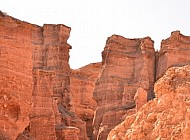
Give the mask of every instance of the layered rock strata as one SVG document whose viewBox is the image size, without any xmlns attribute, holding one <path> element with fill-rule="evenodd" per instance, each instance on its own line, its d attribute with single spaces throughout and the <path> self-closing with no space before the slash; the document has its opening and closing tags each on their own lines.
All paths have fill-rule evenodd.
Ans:
<svg viewBox="0 0 190 140">
<path fill-rule="evenodd" d="M 1 67 L 0 72 L 0 82 L 2 86 L 0 87 L 1 107 L 0 122 L 1 120 L 0 132 L 2 137 L 6 137 L 6 139 L 22 139 L 26 138 L 45 139 L 61 139 L 63 135 L 75 132 L 76 129 L 78 139 L 87 139 L 86 132 L 86 123 L 79 118 L 73 113 L 72 104 L 72 98 L 70 92 L 70 68 L 68 62 L 70 45 L 66 43 L 71 30 L 69 27 L 62 25 L 45 25 L 42 27 L 23 22 L 1 13 L 0 16 L 0 58 Z"/>
<path fill-rule="evenodd" d="M 169 67 L 178 66 L 182 66 L 188 64 L 190 64 L 190 37 L 182 35 L 180 32 L 181 31 L 176 31 L 172 32 L 170 37 L 168 39 L 162 40 L 161 44 L 161 48 L 159 52 L 158 53 L 158 58 L 156 75 L 157 79 L 161 77 Z"/>
<path fill-rule="evenodd" d="M 143 88 L 147 93 L 149 99 L 153 97 L 153 90 L 155 67 L 155 52 L 153 46 L 153 41 L 148 37 L 140 39 L 128 39 L 118 35 L 114 35 L 109 37 L 106 43 L 106 46 L 102 54 L 103 64 L 100 75 L 96 83 L 93 95 L 94 98 L 97 102 L 97 108 L 95 114 L 94 122 L 93 127 L 94 128 L 93 135 L 93 139 L 105 140 L 110 130 L 120 123 L 122 117 L 126 114 L 128 110 L 135 107 L 134 95 L 139 87 Z"/>
<path fill-rule="evenodd" d="M 183 66 L 190 63 L 189 51 L 190 49 L 190 38 L 179 33 L 179 31 L 172 32 L 171 36 L 167 39 L 162 41 L 160 51 L 155 53 L 153 46 L 153 42 L 149 37 L 138 39 L 128 39 L 121 36 L 115 35 L 108 38 L 106 45 L 102 54 L 102 63 L 97 63 L 91 64 L 76 70 L 71 70 L 69 66 L 69 51 L 71 47 L 67 42 L 70 35 L 71 28 L 64 25 L 57 25 L 47 24 L 42 27 L 18 20 L 6 15 L 5 13 L 0 12 L 0 115 L 0 139 L 13 140 L 39 139 L 52 140 L 85 140 L 89 139 L 96 140 L 105 140 L 109 132 L 108 139 L 129 139 L 133 140 L 144 139 L 177 139 L 188 140 L 190 136 L 189 121 L 189 88 L 190 66 Z M 159 79 L 155 86 L 156 98 L 147 103 L 148 100 L 154 98 L 154 93 L 153 88 L 155 79 Z M 178 67 L 170 68 L 174 66 Z M 166 72 L 169 67 L 170 69 Z"/>
<path fill-rule="evenodd" d="M 33 87 L 33 76 L 32 71 L 33 67 L 32 54 L 33 50 L 32 39 L 32 25 L 16 20 L 12 20 L 12 18 L 4 15 L 0 14 L 0 139 L 6 139 L 15 140 L 19 133 L 20 133 L 29 125 L 30 121 L 29 116 L 31 108 L 31 102 Z"/>
<path fill-rule="evenodd" d="M 95 87 L 95 81 L 96 81 L 100 71 L 101 65 L 101 63 L 93 63 L 79 69 L 73 70 L 71 70 L 70 79 L 70 90 L 73 100 L 74 111 L 76 115 L 84 121 L 86 122 L 86 125 L 87 135 L 90 139 L 92 137 L 92 133 L 93 129 L 92 128 L 92 124 L 94 116 L 94 112 L 95 112 L 97 106 L 96 101 L 92 99 L 93 95 L 94 85 Z"/>
<path fill-rule="evenodd" d="M 53 71 L 55 71 L 55 77 L 53 80 L 53 98 L 57 104 L 58 112 L 56 109 L 55 112 L 57 112 L 55 120 L 56 120 L 56 129 L 60 130 L 62 127 L 65 131 L 65 126 L 73 126 L 66 129 L 69 129 L 75 127 L 80 129 L 78 137 L 80 138 L 78 139 L 87 139 L 86 132 L 85 122 L 84 122 L 73 113 L 72 95 L 70 93 L 70 68 L 68 63 L 69 57 L 69 49 L 71 48 L 69 44 L 67 44 L 67 39 L 69 38 L 70 28 L 62 25 L 44 25 L 43 35 L 44 37 L 44 43 L 43 45 L 44 49 L 42 54 L 42 58 L 44 55 L 43 64 L 43 68 Z M 58 138 L 63 136 L 57 136 Z"/>
<path fill-rule="evenodd" d="M 32 110 L 30 114 L 30 127 L 29 138 L 32 139 L 42 140 L 43 139 L 51 140 L 56 139 L 56 134 L 55 129 L 56 123 L 55 114 L 56 114 L 55 110 L 58 111 L 57 108 L 56 102 L 52 101 L 53 92 L 52 81 L 54 74 L 53 72 L 38 69 L 33 72 L 34 82 L 34 86 L 32 102 Z"/>
<path fill-rule="evenodd" d="M 146 104 L 135 114 L 126 118 L 124 122 L 117 126 L 109 133 L 108 140 L 140 140 L 138 139 L 144 140 L 163 139 L 170 140 L 168 139 L 184 140 L 188 140 L 190 137 L 190 92 L 189 94 L 190 86 L 189 82 L 190 78 L 190 66 L 188 65 L 183 67 L 174 67 L 167 70 L 166 74 L 156 82 L 154 90 L 156 94 L 156 98 L 150 101 Z"/>
</svg>

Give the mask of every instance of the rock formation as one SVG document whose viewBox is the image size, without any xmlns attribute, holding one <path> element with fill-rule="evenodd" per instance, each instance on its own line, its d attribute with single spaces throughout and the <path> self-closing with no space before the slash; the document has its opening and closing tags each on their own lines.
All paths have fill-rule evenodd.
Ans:
<svg viewBox="0 0 190 140">
<path fill-rule="evenodd" d="M 29 125 L 30 121 L 29 116 L 31 108 L 32 102 L 31 102 L 33 87 L 33 76 L 32 71 L 33 67 L 32 54 L 33 49 L 32 38 L 32 27 L 30 24 L 26 24 L 17 20 L 12 20 L 12 18 L 4 15 L 0 14 L 0 137 L 6 139 L 15 140 L 19 133 L 20 133 Z"/>
<path fill-rule="evenodd" d="M 153 97 L 153 91 L 155 63 L 154 64 L 155 58 L 155 52 L 153 46 L 153 41 L 148 37 L 140 39 L 128 39 L 118 35 L 114 35 L 109 37 L 106 43 L 106 46 L 102 54 L 103 64 L 101 72 L 99 77 L 96 83 L 94 91 L 94 98 L 97 102 L 97 109 L 95 113 L 94 123 L 93 125 L 94 129 L 93 134 L 93 139 L 104 140 L 107 138 L 107 135 L 112 128 L 121 122 L 121 118 L 126 114 L 128 109 L 134 108 L 135 106 L 134 96 L 139 86 L 140 87 L 147 91 L 149 99 Z"/>
<path fill-rule="evenodd" d="M 80 118 L 87 123 L 86 124 L 87 135 L 90 139 L 92 137 L 92 133 L 93 129 L 92 128 L 92 124 L 94 116 L 94 113 L 96 109 L 97 105 L 95 101 L 95 100 L 92 99 L 93 95 L 94 85 L 95 87 L 95 82 L 97 79 L 101 67 L 101 63 L 93 63 L 86 66 L 76 70 L 71 70 L 70 79 L 70 90 L 73 100 L 72 99 L 73 103 L 74 111 L 79 118 Z"/>
<path fill-rule="evenodd" d="M 161 77 L 169 67 L 176 66 L 182 66 L 186 64 L 190 64 L 190 37 L 185 36 L 181 34 L 180 33 L 179 31 L 175 31 L 171 33 L 171 35 L 168 39 L 164 40 L 162 40 L 161 44 L 161 48 L 158 54 L 157 71 L 156 75 L 157 79 Z"/>
<path fill-rule="evenodd" d="M 0 139 L 11 140 L 25 140 L 29 139 L 44 140 L 105 140 L 108 135 L 108 139 L 123 140 L 135 140 L 172 139 L 189 140 L 190 136 L 190 96 L 189 94 L 190 66 L 185 64 L 190 64 L 190 37 L 184 36 L 178 31 L 172 32 L 171 36 L 167 39 L 162 41 L 160 51 L 155 53 L 152 40 L 148 37 L 136 39 L 128 39 L 118 35 L 114 35 L 108 38 L 106 45 L 102 54 L 102 63 L 93 63 L 79 69 L 75 70 L 70 69 L 69 62 L 69 51 L 71 47 L 67 42 L 70 35 L 71 28 L 61 24 L 58 25 L 48 24 L 43 25 L 42 27 L 18 20 L 0 12 L 0 117 Z M 156 83 L 154 88 L 155 79 L 159 79 Z"/>
<path fill-rule="evenodd" d="M 137 89 L 137 91 L 134 97 L 135 102 L 136 106 L 136 110 L 138 111 L 143 105 L 147 103 L 147 91 L 140 87 Z"/>
<path fill-rule="evenodd" d="M 73 137 L 80 139 L 87 139 L 86 130 L 86 123 L 76 116 L 73 112 L 71 102 L 72 104 L 72 98 L 70 92 L 70 68 L 68 63 L 69 57 L 69 49 L 71 48 L 67 41 L 71 29 L 69 27 L 62 25 L 45 25 L 42 27 L 23 22 L 1 13 L 0 16 L 0 63 L 1 67 L 0 72 L 0 81 L 1 85 L 0 90 L 0 120 L 2 125 L 0 125 L 0 136 L 6 139 L 22 139 L 27 138 L 34 139 L 61 139 L 64 134 L 65 139 L 70 139 L 70 137 L 65 137 L 65 134 L 71 135 L 79 133 L 78 135 Z"/>
<path fill-rule="evenodd" d="M 53 90 L 52 83 L 54 81 L 52 81 L 54 74 L 53 72 L 52 72 L 39 69 L 33 71 L 34 86 L 32 102 L 32 110 L 30 113 L 30 131 L 29 133 L 30 139 L 52 139 L 56 139 L 56 134 L 55 130 L 56 120 L 55 116 L 56 114 L 55 110 L 57 110 L 56 105 L 52 103 Z"/>
<path fill-rule="evenodd" d="M 190 66 L 189 65 L 182 67 L 174 67 L 169 69 L 164 76 L 157 81 L 154 89 L 156 94 L 156 98 L 150 101 L 139 110 L 135 115 L 129 116 L 119 125 L 114 128 L 109 134 L 108 139 L 111 140 L 140 140 L 138 139 L 144 140 L 163 139 L 170 140 L 168 139 L 184 140 L 188 140 L 190 137 L 190 92 L 189 94 L 190 86 Z"/>
</svg>

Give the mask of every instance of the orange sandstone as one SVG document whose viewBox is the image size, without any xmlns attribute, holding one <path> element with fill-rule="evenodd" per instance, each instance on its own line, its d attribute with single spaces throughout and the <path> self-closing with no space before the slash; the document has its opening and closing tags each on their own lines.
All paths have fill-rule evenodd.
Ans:
<svg viewBox="0 0 190 140">
<path fill-rule="evenodd" d="M 172 139 L 181 140 L 189 140 L 190 136 L 190 92 L 189 94 L 190 86 L 189 80 L 190 78 L 190 66 L 188 65 L 183 67 L 173 67 L 167 70 L 166 74 L 156 82 L 154 90 L 156 94 L 156 98 L 150 101 L 146 104 L 135 114 L 131 116 L 126 117 L 126 118 L 122 123 L 117 126 L 109 133 L 108 140 L 150 140 L 163 139 L 168 140 Z"/>
<path fill-rule="evenodd" d="M 155 52 L 153 46 L 153 41 L 148 37 L 140 39 L 128 39 L 118 35 L 114 35 L 109 37 L 106 43 L 106 45 L 102 54 L 102 61 L 103 65 L 99 76 L 96 83 L 93 95 L 94 98 L 97 102 L 97 108 L 95 114 L 93 126 L 94 128 L 93 135 L 92 139 L 105 140 L 109 131 L 117 125 L 122 121 L 122 117 L 126 114 L 128 110 L 135 107 L 135 102 L 134 97 L 137 90 L 140 86 L 147 91 L 147 95 L 149 99 L 153 97 L 154 72 L 155 62 L 154 64 L 155 56 Z"/>
<path fill-rule="evenodd" d="M 79 118 L 80 118 L 87 123 L 86 124 L 87 135 L 90 139 L 92 136 L 92 130 L 93 132 L 92 124 L 94 116 L 94 112 L 95 112 L 97 106 L 96 101 L 92 99 L 93 95 L 94 85 L 95 87 L 95 82 L 99 74 L 101 66 L 101 63 L 93 63 L 76 70 L 71 70 L 70 79 L 70 91 L 72 96 L 73 106 L 74 111 Z"/>
<path fill-rule="evenodd" d="M 52 140 L 105 140 L 105 138 L 119 140 L 128 139 L 134 140 L 173 139 L 188 140 L 190 137 L 189 92 L 190 66 L 185 64 L 190 64 L 190 37 L 184 36 L 178 31 L 172 32 L 171 36 L 167 39 L 162 41 L 160 51 L 155 53 L 152 40 L 148 37 L 136 39 L 128 39 L 118 35 L 113 35 L 107 39 L 106 45 L 102 54 L 102 63 L 93 63 L 76 70 L 71 70 L 69 64 L 69 51 L 71 47 L 67 42 L 70 35 L 71 28 L 64 25 L 46 24 L 42 27 L 18 20 L 11 17 L 0 12 L 0 117 L 0 139 L 13 140 L 39 139 Z M 159 80 L 155 84 L 155 78 Z"/>
<path fill-rule="evenodd" d="M 156 75 L 157 79 L 161 77 L 165 72 L 168 68 L 175 66 L 182 66 L 188 64 L 190 64 L 190 37 L 182 35 L 180 32 L 181 31 L 176 31 L 172 32 L 170 37 L 164 40 L 162 40 L 161 44 L 161 48 L 158 54 L 157 59 L 158 59 L 157 66 Z"/>
<path fill-rule="evenodd" d="M 72 108 L 72 99 L 70 91 L 70 68 L 68 63 L 70 46 L 67 42 L 71 29 L 64 25 L 45 25 L 42 27 L 24 22 L 3 14 L 1 12 L 0 17 L 0 68 L 0 85 L 1 83 L 0 92 L 0 136 L 5 139 L 22 139 L 26 138 L 33 139 L 47 139 L 45 140 L 61 139 L 63 134 L 69 134 L 69 132 L 73 133 L 73 127 L 76 127 L 78 132 L 77 139 L 87 139 L 85 122 L 83 121 L 74 114 Z M 66 129 L 68 133 L 65 133 Z"/>
</svg>

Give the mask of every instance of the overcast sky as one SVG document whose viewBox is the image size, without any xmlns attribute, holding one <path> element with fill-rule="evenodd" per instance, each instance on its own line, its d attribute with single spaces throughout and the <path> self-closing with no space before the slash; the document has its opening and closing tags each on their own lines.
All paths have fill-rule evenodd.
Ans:
<svg viewBox="0 0 190 140">
<path fill-rule="evenodd" d="M 140 38 L 150 36 L 155 42 L 155 48 L 159 50 L 161 40 L 169 37 L 171 32 L 175 30 L 180 30 L 182 34 L 189 36 L 190 34 L 190 0 L 1 0 L 0 5 L 0 10 L 1 10 L 11 16 L 37 25 L 50 24 L 64 24 L 72 28 L 70 37 L 68 41 L 72 48 L 70 52 L 70 64 L 71 68 L 78 68 L 87 64 L 101 61 L 101 53 L 105 45 L 106 39 L 113 34 L 121 35 L 127 38 Z"/>
</svg>

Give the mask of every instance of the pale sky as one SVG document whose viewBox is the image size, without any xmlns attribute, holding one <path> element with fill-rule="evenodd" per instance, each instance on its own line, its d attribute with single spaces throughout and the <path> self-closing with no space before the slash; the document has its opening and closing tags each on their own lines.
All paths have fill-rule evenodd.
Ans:
<svg viewBox="0 0 190 140">
<path fill-rule="evenodd" d="M 190 36 L 190 0 L 1 0 L 0 5 L 0 10 L 7 13 L 9 15 L 21 20 L 42 26 L 44 24 L 64 24 L 72 28 L 70 37 L 68 43 L 72 46 L 72 50 L 70 50 L 70 66 L 75 69 L 88 64 L 101 61 L 101 52 L 103 51 L 107 38 L 113 34 L 121 35 L 127 38 L 140 38 L 150 36 L 155 42 L 155 48 L 159 50 L 161 40 L 169 37 L 171 32 L 176 30 L 180 30 L 182 34 Z"/>
</svg>

